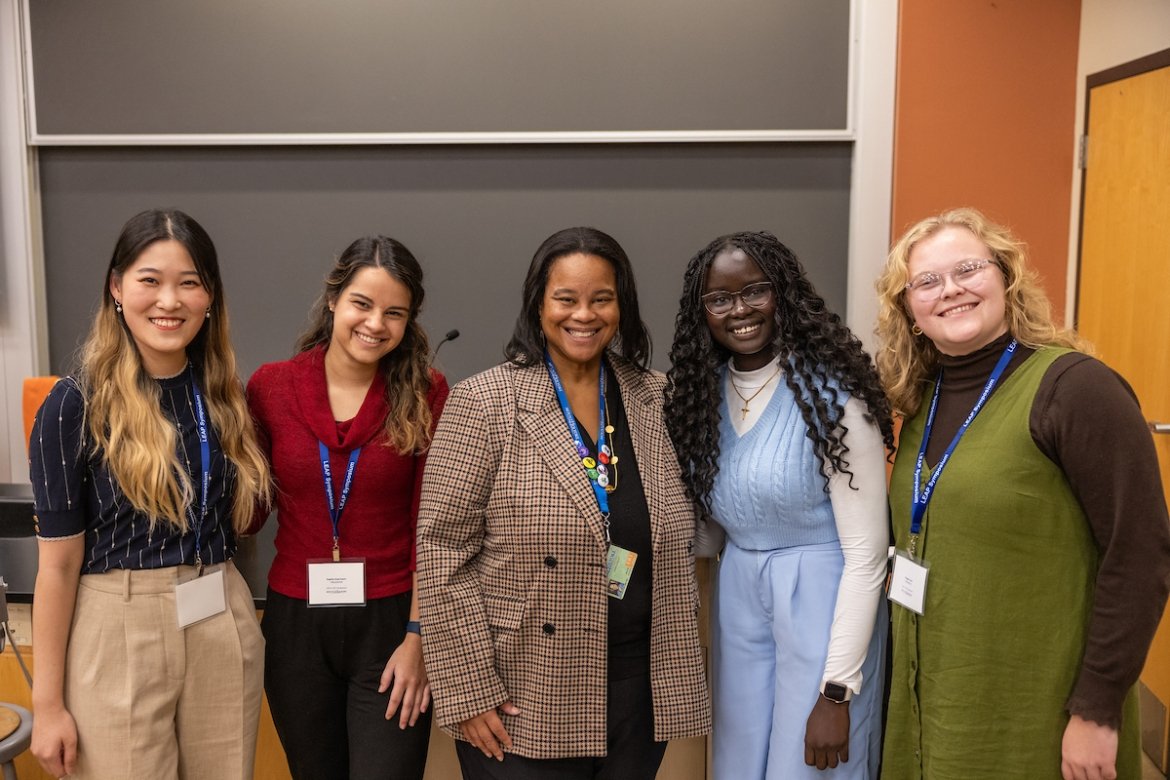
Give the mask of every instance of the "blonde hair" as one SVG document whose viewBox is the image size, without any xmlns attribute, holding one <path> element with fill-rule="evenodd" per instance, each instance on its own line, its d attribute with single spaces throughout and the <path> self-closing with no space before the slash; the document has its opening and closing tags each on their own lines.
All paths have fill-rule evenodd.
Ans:
<svg viewBox="0 0 1170 780">
<path fill-rule="evenodd" d="M 191 479 L 179 459 L 176 426 L 162 413 L 160 385 L 147 374 L 132 335 L 117 311 L 110 287 L 111 279 L 120 278 L 146 247 L 159 240 L 174 240 L 185 246 L 212 301 L 210 315 L 187 350 L 188 358 L 202 373 L 201 391 L 224 454 L 234 473 L 233 526 L 238 533 L 250 524 L 255 505 L 270 501 L 272 488 L 269 465 L 256 440 L 254 426 L 246 404 L 230 340 L 227 312 L 214 246 L 202 227 L 183 212 L 152 210 L 138 214 L 125 224 L 111 259 L 101 304 L 81 353 L 78 379 L 85 401 L 87 427 L 94 454 L 100 451 L 123 496 L 140 512 L 149 517 L 152 529 L 162 521 L 179 531 L 188 530 L 186 510 L 196 494 Z"/>
<path fill-rule="evenodd" d="M 1022 344 L 1029 347 L 1058 346 L 1088 351 L 1090 346 L 1073 331 L 1059 326 L 1053 321 L 1050 303 L 1040 284 L 1038 274 L 1027 265 L 1025 246 L 1008 228 L 992 222 L 974 208 L 958 208 L 920 221 L 909 229 L 894 245 L 876 285 L 880 308 L 876 330 L 880 345 L 875 359 L 894 413 L 911 416 L 919 409 L 924 384 L 937 373 L 940 353 L 929 339 L 911 331 L 914 323 L 905 299 L 910 253 L 919 242 L 949 227 L 965 228 L 987 246 L 1004 279 L 1005 289 L 1005 315 L 1009 332 Z"/>
</svg>

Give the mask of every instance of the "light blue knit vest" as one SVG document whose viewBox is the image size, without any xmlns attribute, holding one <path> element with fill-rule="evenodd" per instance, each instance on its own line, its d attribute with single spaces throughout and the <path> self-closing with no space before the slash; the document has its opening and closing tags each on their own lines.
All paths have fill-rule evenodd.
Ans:
<svg viewBox="0 0 1170 780">
<path fill-rule="evenodd" d="M 788 385 L 781 379 L 761 417 L 745 435 L 739 437 L 730 421 L 730 415 L 738 412 L 730 407 L 725 397 L 722 401 L 719 468 L 712 495 L 712 506 L 715 519 L 725 528 L 731 541 L 743 550 L 769 550 L 834 541 L 838 539 L 832 507 L 812 444 L 807 435 L 807 427 Z"/>
</svg>

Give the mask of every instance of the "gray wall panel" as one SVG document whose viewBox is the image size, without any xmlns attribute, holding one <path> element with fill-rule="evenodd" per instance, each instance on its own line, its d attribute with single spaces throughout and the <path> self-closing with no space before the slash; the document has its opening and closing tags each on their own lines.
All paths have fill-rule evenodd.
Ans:
<svg viewBox="0 0 1170 780">
<path fill-rule="evenodd" d="M 30 14 L 38 132 L 48 134 L 575 131 L 638 130 L 842 129 L 847 123 L 849 0 L 691 0 L 556 2 L 521 0 L 210 0 L 30 0 Z"/>
<path fill-rule="evenodd" d="M 358 235 L 381 231 L 402 240 L 421 260 L 427 275 L 427 300 L 423 320 L 435 339 L 450 328 L 460 328 L 463 337 L 443 348 L 439 362 L 453 381 L 497 363 L 518 309 L 522 279 L 536 246 L 554 230 L 577 224 L 595 225 L 614 235 L 628 251 L 636 268 L 644 318 L 653 332 L 656 366 L 665 369 L 685 261 L 718 234 L 744 229 L 772 229 L 804 259 L 814 283 L 837 311 L 845 310 L 850 144 L 721 145 L 406 148 L 402 147 L 124 149 L 44 148 L 40 152 L 52 368 L 66 372 L 88 324 L 117 233 L 127 217 L 149 206 L 176 206 L 189 212 L 207 228 L 220 251 L 236 346 L 245 378 L 261 363 L 287 357 L 330 260 Z"/>
</svg>

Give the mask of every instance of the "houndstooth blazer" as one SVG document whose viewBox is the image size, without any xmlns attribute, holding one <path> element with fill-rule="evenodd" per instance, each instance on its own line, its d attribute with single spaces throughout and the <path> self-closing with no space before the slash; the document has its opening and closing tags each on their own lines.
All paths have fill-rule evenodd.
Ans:
<svg viewBox="0 0 1170 780">
<path fill-rule="evenodd" d="M 513 742 L 513 753 L 533 758 L 600 756 L 606 754 L 607 636 L 606 541 L 597 502 L 576 455 L 546 367 L 523 368 L 504 364 L 461 382 L 451 392 L 431 446 L 423 482 L 418 527 L 418 579 L 424 655 L 439 724 L 454 737 L 461 738 L 459 723 L 510 700 L 522 711 L 518 716 L 501 715 Z M 652 563 L 651 680 L 656 741 L 706 734 L 712 724 L 706 678 L 697 632 L 698 601 L 692 544 L 694 519 L 663 420 L 663 374 L 640 371 L 613 354 L 609 358 L 621 390 L 651 518 Z"/>
</svg>

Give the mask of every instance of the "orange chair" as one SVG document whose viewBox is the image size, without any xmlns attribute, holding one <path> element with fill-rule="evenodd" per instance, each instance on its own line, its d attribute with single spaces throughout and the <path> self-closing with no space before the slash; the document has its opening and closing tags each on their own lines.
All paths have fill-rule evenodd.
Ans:
<svg viewBox="0 0 1170 780">
<path fill-rule="evenodd" d="M 56 376 L 47 376 L 43 377 L 31 377 L 25 378 L 23 383 L 22 406 L 24 426 L 24 439 L 27 449 L 31 434 L 33 423 L 37 412 L 50 391 L 60 378 Z"/>
</svg>

